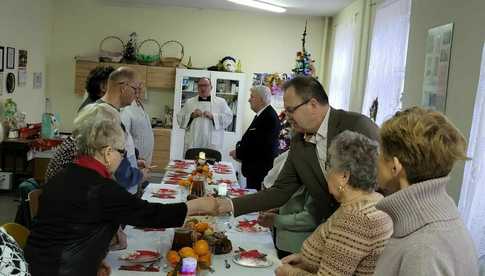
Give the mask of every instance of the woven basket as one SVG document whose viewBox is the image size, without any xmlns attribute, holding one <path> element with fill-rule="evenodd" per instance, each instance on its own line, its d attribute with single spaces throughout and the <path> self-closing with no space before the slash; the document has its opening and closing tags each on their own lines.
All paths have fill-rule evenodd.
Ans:
<svg viewBox="0 0 485 276">
<path fill-rule="evenodd" d="M 163 50 L 161 50 L 160 57 L 160 62 L 162 66 L 167 67 L 177 67 L 181 62 L 184 56 L 184 47 L 179 41 L 173 40 L 169 40 L 161 45 L 161 49 L 162 48 L 168 44 L 170 43 L 174 43 L 178 44 L 181 48 L 181 54 L 180 58 L 174 57 L 163 57 Z"/>
<path fill-rule="evenodd" d="M 146 39 L 139 44 L 137 51 L 137 63 L 145 65 L 156 66 L 160 64 L 161 47 L 159 43 L 159 42 L 154 39 Z M 158 53 L 154 55 L 150 55 L 142 54 L 141 47 L 148 42 L 155 43 L 158 48 Z"/>
<path fill-rule="evenodd" d="M 99 61 L 102 62 L 120 62 L 123 57 L 123 51 L 125 47 L 124 43 L 119 37 L 115 36 L 107 36 L 100 42 L 99 47 Z M 120 51 L 115 51 L 105 50 L 103 47 L 104 43 L 109 40 L 116 40 L 120 42 L 121 46 L 121 47 Z"/>
</svg>

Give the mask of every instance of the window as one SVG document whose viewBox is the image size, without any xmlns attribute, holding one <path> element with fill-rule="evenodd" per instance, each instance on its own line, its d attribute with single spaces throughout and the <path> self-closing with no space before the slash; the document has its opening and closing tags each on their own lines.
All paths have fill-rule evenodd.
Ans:
<svg viewBox="0 0 485 276">
<path fill-rule="evenodd" d="M 375 115 L 375 120 L 378 125 L 390 117 L 401 108 L 401 99 L 403 91 L 410 20 L 410 14 L 411 0 L 387 0 L 378 5 L 376 9 L 375 21 L 372 32 L 370 56 L 365 93 L 362 108 L 362 113 L 368 115 L 374 119 L 370 111 L 373 105 L 377 104 L 377 112 Z"/>
<path fill-rule="evenodd" d="M 485 107 L 485 44 L 484 46 L 482 56 L 481 72 L 476 95 L 472 124 L 469 141 L 467 155 L 472 159 L 466 162 L 465 167 L 463 182 L 460 195 L 459 208 L 467 227 L 471 233 L 479 252 L 479 256 L 485 255 L 485 186 L 483 182 L 485 178 Z"/>
<path fill-rule="evenodd" d="M 353 19 L 351 16 L 336 25 L 335 36 L 335 41 L 333 49 L 333 58 L 331 70 L 331 75 L 329 87 L 329 101 L 332 106 L 336 108 L 348 110 L 349 108 L 351 91 L 352 75 L 355 31 Z"/>
</svg>

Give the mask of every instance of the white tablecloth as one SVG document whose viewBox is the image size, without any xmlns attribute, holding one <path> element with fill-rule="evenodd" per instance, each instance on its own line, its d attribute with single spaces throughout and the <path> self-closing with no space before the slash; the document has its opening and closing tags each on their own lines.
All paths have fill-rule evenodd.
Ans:
<svg viewBox="0 0 485 276">
<path fill-rule="evenodd" d="M 128 247 L 126 250 L 110 252 L 107 257 L 107 261 L 112 266 L 112 276 L 123 275 L 166 275 L 170 268 L 164 269 L 165 262 L 164 257 L 170 248 L 172 243 L 174 230 L 169 228 L 162 232 L 145 232 L 142 230 L 135 229 L 131 226 L 127 226 L 125 230 L 128 237 Z M 222 255 L 213 255 L 212 260 L 212 268 L 216 271 L 212 273 L 205 271 L 201 275 L 228 276 L 245 275 L 258 276 L 274 275 L 274 270 L 279 264 L 270 232 L 250 233 L 236 231 L 233 226 L 226 234 L 232 243 L 233 251 L 239 247 L 241 247 L 247 250 L 256 249 L 264 253 L 268 254 L 268 258 L 273 261 L 273 266 L 265 268 L 250 268 L 239 266 L 232 261 L 233 253 Z M 118 270 L 122 262 L 118 258 L 129 251 L 143 249 L 159 251 L 162 256 L 160 272 L 144 272 L 124 271 Z M 181 187 L 177 185 L 161 184 L 151 183 L 146 189 L 142 198 L 150 202 L 165 203 L 177 203 L 185 200 L 181 197 Z M 179 190 L 175 199 L 163 199 L 152 197 L 152 192 L 156 191 L 161 188 L 169 188 Z M 234 223 L 242 219 L 255 219 L 258 214 L 249 214 L 233 219 Z M 215 174 L 213 179 L 236 179 L 234 175 L 219 175 Z M 230 265 L 229 269 L 225 268 L 224 260 L 228 261 Z"/>
</svg>

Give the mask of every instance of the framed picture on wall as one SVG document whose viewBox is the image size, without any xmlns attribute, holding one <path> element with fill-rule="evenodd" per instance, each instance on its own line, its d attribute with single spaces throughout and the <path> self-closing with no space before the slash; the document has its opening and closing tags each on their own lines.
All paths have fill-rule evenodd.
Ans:
<svg viewBox="0 0 485 276">
<path fill-rule="evenodd" d="M 3 72 L 4 70 L 4 47 L 2 46 L 0 46 L 0 72 Z"/>
<path fill-rule="evenodd" d="M 447 90 L 448 76 L 450 64 L 451 51 L 453 32 L 453 23 L 448 24 L 432 28 L 428 30 L 428 34 L 426 42 L 425 62 L 423 86 L 423 90 L 422 105 L 444 113 L 446 106 Z"/>
<path fill-rule="evenodd" d="M 7 47 L 7 63 L 6 68 L 9 69 L 14 69 L 15 67 L 15 48 L 9 47 Z"/>
</svg>

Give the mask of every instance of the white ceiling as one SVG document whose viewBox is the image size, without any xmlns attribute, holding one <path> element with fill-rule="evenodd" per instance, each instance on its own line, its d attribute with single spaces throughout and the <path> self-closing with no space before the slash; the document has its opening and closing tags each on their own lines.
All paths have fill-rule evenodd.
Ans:
<svg viewBox="0 0 485 276">
<path fill-rule="evenodd" d="M 328 16 L 334 15 L 354 1 L 355 0 L 260 0 L 258 1 L 271 3 L 283 7 L 287 9 L 287 12 L 282 14 L 301 15 Z M 247 11 L 261 13 L 270 13 L 268 12 L 253 8 L 240 5 L 224 0 L 103 0 L 112 4 L 116 4 L 132 6 L 173 6 L 197 8 L 236 10 Z"/>
</svg>

